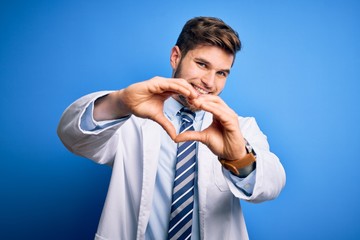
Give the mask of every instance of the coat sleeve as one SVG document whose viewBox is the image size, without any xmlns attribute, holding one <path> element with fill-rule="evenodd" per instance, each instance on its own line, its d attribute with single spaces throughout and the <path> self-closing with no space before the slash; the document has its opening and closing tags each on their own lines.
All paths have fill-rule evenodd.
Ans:
<svg viewBox="0 0 360 240">
<path fill-rule="evenodd" d="M 256 203 L 274 199 L 278 196 L 285 185 L 286 177 L 284 169 L 279 159 L 275 154 L 271 152 L 267 139 L 258 126 L 254 118 L 240 118 L 240 124 L 242 133 L 255 151 L 257 156 L 256 163 L 256 172 L 253 192 L 250 196 L 240 191 L 231 180 L 227 179 L 230 189 L 236 197 L 247 201 Z"/>
<path fill-rule="evenodd" d="M 77 100 L 68 107 L 63 113 L 57 128 L 57 133 L 62 142 L 68 150 L 74 153 L 74 154 L 88 158 L 98 163 L 112 166 L 117 149 L 118 140 L 117 131 L 122 124 L 127 121 L 120 122 L 105 128 L 92 131 L 83 130 L 80 125 L 82 116 L 89 105 L 98 98 L 109 93 L 107 90 L 102 92 L 98 92 L 87 95 Z"/>
</svg>

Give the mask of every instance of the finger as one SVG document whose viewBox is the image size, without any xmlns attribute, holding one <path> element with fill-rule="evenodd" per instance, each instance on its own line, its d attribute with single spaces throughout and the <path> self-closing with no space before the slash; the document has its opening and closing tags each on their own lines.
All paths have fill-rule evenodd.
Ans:
<svg viewBox="0 0 360 240">
<path fill-rule="evenodd" d="M 181 94 L 186 97 L 190 99 L 193 99 L 198 97 L 198 94 L 191 84 L 189 84 L 186 80 L 182 79 L 170 79 L 166 82 L 168 82 L 170 89 L 174 89 L 177 93 Z"/>
<path fill-rule="evenodd" d="M 201 106 L 203 110 L 211 113 L 217 118 L 223 119 L 228 119 L 229 117 L 234 118 L 232 117 L 237 117 L 236 113 L 225 105 L 220 104 L 218 103 L 209 102 L 202 104 L 202 106 Z"/>
<path fill-rule="evenodd" d="M 194 89 L 194 88 L 187 80 L 180 78 L 175 78 L 174 81 L 178 82 L 183 85 L 189 90 L 191 94 L 187 97 L 196 98 L 200 95 L 199 94 L 198 91 Z"/>
<path fill-rule="evenodd" d="M 189 99 L 193 99 L 197 97 L 197 93 L 193 91 L 195 90 L 190 87 L 192 86 L 184 86 L 177 83 L 169 83 L 166 85 L 161 87 L 161 91 L 165 92 L 170 92 L 183 95 L 184 96 Z"/>
<path fill-rule="evenodd" d="M 153 86 L 155 86 L 154 91 L 158 93 L 167 92 L 172 92 L 184 95 L 188 98 L 192 99 L 198 97 L 198 95 L 194 88 L 187 81 L 183 79 L 177 78 L 168 78 L 170 79 L 163 78 L 159 78 L 154 82 L 157 83 Z"/>
<path fill-rule="evenodd" d="M 196 107 L 203 110 L 207 110 L 203 108 L 205 108 L 206 104 L 211 103 L 209 102 L 220 104 L 219 106 L 223 106 L 220 108 L 227 107 L 224 101 L 217 96 L 205 95 L 200 95 L 199 97 L 194 99 L 190 99 L 189 102 L 190 103 Z"/>
<path fill-rule="evenodd" d="M 233 131 L 231 130 L 237 131 L 237 130 L 239 127 L 238 117 L 236 113 L 230 109 L 226 110 L 222 110 L 215 104 L 209 103 L 206 107 L 207 111 L 212 112 L 214 121 L 215 121 L 224 127 L 229 131 Z"/>
<path fill-rule="evenodd" d="M 194 141 L 205 142 L 203 141 L 204 137 L 204 133 L 203 132 L 193 131 L 187 131 L 185 132 L 180 134 L 176 136 L 174 140 L 176 143 L 188 141 Z"/>
<path fill-rule="evenodd" d="M 218 122 L 220 124 L 224 127 L 229 131 L 237 131 L 239 127 L 238 118 L 237 114 L 230 108 L 228 106 L 221 103 L 211 102 L 206 102 L 201 104 L 201 109 L 202 109 L 213 114 L 214 121 Z"/>
<path fill-rule="evenodd" d="M 198 99 L 199 101 L 204 102 L 215 102 L 219 103 L 226 104 L 223 99 L 222 99 L 217 95 L 207 94 L 203 94 L 198 97 Z"/>
<path fill-rule="evenodd" d="M 162 127 L 167 133 L 171 138 L 172 139 L 174 140 L 176 136 L 176 131 L 173 125 L 163 114 L 159 114 L 158 116 L 153 119 L 156 122 L 160 125 L 162 126 Z"/>
<path fill-rule="evenodd" d="M 189 102 L 192 104 L 196 107 L 208 112 L 212 113 L 216 118 L 226 119 L 230 117 L 237 117 L 236 113 L 220 98 L 216 96 L 208 97 L 204 97 L 202 96 Z"/>
</svg>

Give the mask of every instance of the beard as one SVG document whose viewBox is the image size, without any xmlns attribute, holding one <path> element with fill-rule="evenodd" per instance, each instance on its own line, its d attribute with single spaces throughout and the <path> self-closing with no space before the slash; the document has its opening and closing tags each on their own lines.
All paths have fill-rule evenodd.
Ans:
<svg viewBox="0 0 360 240">
<path fill-rule="evenodd" d="M 189 103 L 188 99 L 184 96 L 180 94 L 174 94 L 173 97 L 176 100 L 180 103 L 185 107 L 194 112 L 199 111 L 202 109 L 197 108 L 193 105 Z M 175 71 L 173 75 L 174 78 L 183 78 L 181 72 L 182 68 L 181 67 L 181 61 L 179 65 L 179 66 Z M 185 80 L 187 80 L 186 78 Z"/>
</svg>

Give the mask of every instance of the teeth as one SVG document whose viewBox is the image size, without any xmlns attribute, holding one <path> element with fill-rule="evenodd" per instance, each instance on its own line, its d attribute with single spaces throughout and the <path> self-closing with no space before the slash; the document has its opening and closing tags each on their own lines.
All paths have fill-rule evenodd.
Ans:
<svg viewBox="0 0 360 240">
<path fill-rule="evenodd" d="M 193 87 L 201 94 L 207 94 L 210 93 L 196 86 Z"/>
</svg>

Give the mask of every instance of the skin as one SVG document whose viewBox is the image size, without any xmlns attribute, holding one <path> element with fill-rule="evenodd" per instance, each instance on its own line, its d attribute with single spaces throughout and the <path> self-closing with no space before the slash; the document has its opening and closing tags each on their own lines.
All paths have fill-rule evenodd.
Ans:
<svg viewBox="0 0 360 240">
<path fill-rule="evenodd" d="M 227 78 L 234 60 L 234 56 L 219 48 L 214 46 L 200 46 L 190 51 L 183 57 L 179 48 L 176 46 L 171 49 L 170 62 L 173 71 L 173 78 L 169 78 L 155 77 L 147 81 L 136 83 L 124 89 L 111 93 L 95 102 L 94 115 L 95 120 L 105 120 L 114 119 L 132 114 L 142 118 L 149 118 L 160 124 L 169 135 L 176 142 L 180 142 L 192 140 L 201 142 L 207 146 L 214 154 L 224 159 L 233 160 L 243 158 L 246 154 L 244 139 L 240 130 L 237 114 L 218 96 L 225 86 Z M 169 120 L 163 115 L 163 105 L 165 100 L 171 96 L 179 102 L 193 110 L 203 110 L 213 114 L 213 121 L 210 126 L 202 131 L 190 131 L 177 135 L 173 126 Z"/>
</svg>

